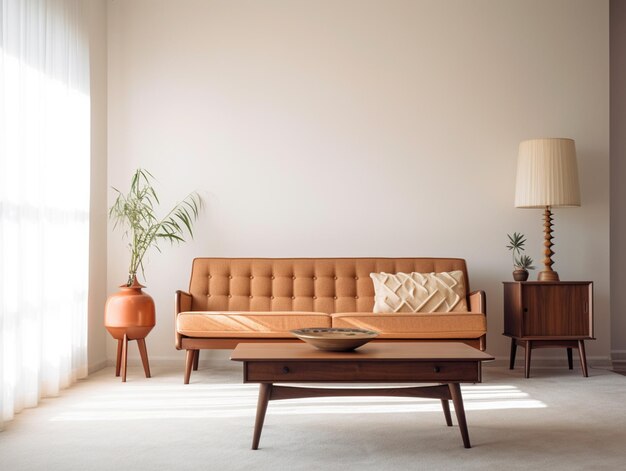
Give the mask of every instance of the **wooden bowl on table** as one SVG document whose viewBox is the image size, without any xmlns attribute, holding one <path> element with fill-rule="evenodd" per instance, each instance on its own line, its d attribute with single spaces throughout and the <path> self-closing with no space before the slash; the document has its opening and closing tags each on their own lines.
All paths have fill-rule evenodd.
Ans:
<svg viewBox="0 0 626 471">
<path fill-rule="evenodd" d="M 291 333 L 300 339 L 323 351 L 351 351 L 367 343 L 379 335 L 378 332 L 369 330 L 352 328 L 304 328 L 300 329 L 292 330 Z"/>
</svg>

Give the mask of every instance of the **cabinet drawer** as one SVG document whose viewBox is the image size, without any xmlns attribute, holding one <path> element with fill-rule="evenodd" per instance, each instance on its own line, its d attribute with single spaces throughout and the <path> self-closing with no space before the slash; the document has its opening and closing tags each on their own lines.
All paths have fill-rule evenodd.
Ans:
<svg viewBox="0 0 626 471">
<path fill-rule="evenodd" d="M 251 361 L 245 363 L 245 382 L 395 382 L 444 382 L 448 381 L 461 382 L 480 382 L 480 367 L 479 362 L 467 361 L 438 362 L 434 361 L 361 361 L 312 361 L 308 362 L 296 361 Z"/>
</svg>

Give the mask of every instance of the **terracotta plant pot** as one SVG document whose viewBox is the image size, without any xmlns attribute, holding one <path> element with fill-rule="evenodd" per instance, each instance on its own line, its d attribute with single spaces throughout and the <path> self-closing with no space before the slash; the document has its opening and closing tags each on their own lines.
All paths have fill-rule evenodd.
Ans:
<svg viewBox="0 0 626 471">
<path fill-rule="evenodd" d="M 527 280 L 529 276 L 529 272 L 525 269 L 515 269 L 513 273 L 513 277 L 515 281 L 525 281 Z"/>
<path fill-rule="evenodd" d="M 120 368 L 122 368 L 122 381 L 126 381 L 127 345 L 129 340 L 137 340 L 146 376 L 150 377 L 145 338 L 155 325 L 155 305 L 152 297 L 142 291 L 143 286 L 135 279 L 131 286 L 121 285 L 120 291 L 110 296 L 106 302 L 104 323 L 107 330 L 118 342 L 116 369 L 116 376 L 120 376 Z"/>
</svg>

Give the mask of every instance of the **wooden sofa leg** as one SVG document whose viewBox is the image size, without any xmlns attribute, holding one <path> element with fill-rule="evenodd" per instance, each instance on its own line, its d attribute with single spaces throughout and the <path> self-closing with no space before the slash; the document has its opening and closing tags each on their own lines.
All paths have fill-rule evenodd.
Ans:
<svg viewBox="0 0 626 471">
<path fill-rule="evenodd" d="M 193 369 L 193 371 L 197 371 L 198 370 L 199 356 L 199 350 L 194 350 Z"/>
<path fill-rule="evenodd" d="M 189 384 L 190 378 L 191 373 L 194 361 L 195 354 L 195 350 L 186 350 L 186 360 L 185 371 L 184 384 Z"/>
</svg>

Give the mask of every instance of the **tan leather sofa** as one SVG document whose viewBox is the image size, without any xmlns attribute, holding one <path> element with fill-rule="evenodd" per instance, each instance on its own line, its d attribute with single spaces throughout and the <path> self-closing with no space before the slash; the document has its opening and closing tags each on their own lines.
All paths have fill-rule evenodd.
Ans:
<svg viewBox="0 0 626 471">
<path fill-rule="evenodd" d="M 454 258 L 323 258 L 319 259 L 221 258 L 197 258 L 193 261 L 189 292 L 176 291 L 176 348 L 187 350 L 184 384 L 188 384 L 192 368 L 197 370 L 199 349 L 232 349 L 240 342 L 271 341 L 299 341 L 290 334 L 289 330 L 307 327 L 345 327 L 364 328 L 379 331 L 379 340 L 410 341 L 460 341 L 484 350 L 486 334 L 486 300 L 484 291 L 470 292 L 465 260 Z M 373 314 L 374 290 L 370 272 L 419 272 L 423 273 L 453 271 L 460 270 L 464 273 L 469 312 L 457 313 L 417 313 Z"/>
</svg>

